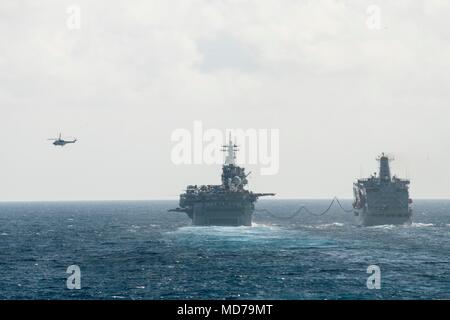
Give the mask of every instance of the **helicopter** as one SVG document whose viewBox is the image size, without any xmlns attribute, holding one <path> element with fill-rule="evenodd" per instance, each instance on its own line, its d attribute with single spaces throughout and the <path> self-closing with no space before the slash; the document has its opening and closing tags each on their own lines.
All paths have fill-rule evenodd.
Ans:
<svg viewBox="0 0 450 320">
<path fill-rule="evenodd" d="M 51 138 L 47 140 L 55 141 L 53 143 L 53 145 L 57 146 L 61 146 L 62 147 L 66 145 L 67 144 L 73 144 L 78 141 L 77 140 L 76 138 L 72 140 L 66 140 L 62 139 L 61 134 L 62 133 L 60 133 L 58 138 Z"/>
</svg>

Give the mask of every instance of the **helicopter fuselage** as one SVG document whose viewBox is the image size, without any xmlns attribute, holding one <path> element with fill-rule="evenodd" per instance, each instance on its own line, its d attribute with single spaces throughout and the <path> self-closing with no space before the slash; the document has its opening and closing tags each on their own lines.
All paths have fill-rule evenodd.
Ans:
<svg viewBox="0 0 450 320">
<path fill-rule="evenodd" d="M 61 140 L 57 140 L 53 142 L 53 145 L 58 146 L 63 146 L 67 144 L 71 144 L 76 142 L 76 140 L 70 141 Z"/>
</svg>

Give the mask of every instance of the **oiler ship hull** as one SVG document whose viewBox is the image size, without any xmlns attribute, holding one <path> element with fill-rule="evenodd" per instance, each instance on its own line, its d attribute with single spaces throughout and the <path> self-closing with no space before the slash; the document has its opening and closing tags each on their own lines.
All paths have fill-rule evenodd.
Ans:
<svg viewBox="0 0 450 320">
<path fill-rule="evenodd" d="M 357 219 L 358 225 L 363 226 L 391 225 L 397 225 L 412 224 L 412 214 L 411 210 L 406 211 L 370 210 L 365 208 L 363 209 L 354 209 L 354 213 Z"/>
</svg>

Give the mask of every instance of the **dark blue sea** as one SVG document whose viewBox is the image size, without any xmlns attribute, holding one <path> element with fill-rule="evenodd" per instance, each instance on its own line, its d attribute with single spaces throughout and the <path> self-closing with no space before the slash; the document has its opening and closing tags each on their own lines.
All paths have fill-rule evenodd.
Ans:
<svg viewBox="0 0 450 320">
<path fill-rule="evenodd" d="M 414 206 L 414 223 L 410 226 L 356 227 L 353 215 L 342 211 L 336 205 L 328 214 L 319 217 L 303 214 L 291 219 L 285 219 L 301 205 L 305 205 L 312 211 L 321 212 L 329 205 L 329 200 L 264 200 L 257 203 L 258 209 L 268 209 L 273 213 L 255 212 L 253 227 L 192 227 L 188 218 L 183 213 L 167 213 L 167 209 L 178 206 L 176 201 L 22 203 L 0 203 L 0 299 L 450 299 L 450 201 L 415 201 Z M 67 268 L 71 265 L 79 265 L 81 272 L 81 290 L 70 290 L 66 288 Z M 367 289 L 368 265 L 378 265 L 381 271 L 381 289 Z M 351 207 L 350 201 L 342 201 L 344 207 Z"/>
</svg>

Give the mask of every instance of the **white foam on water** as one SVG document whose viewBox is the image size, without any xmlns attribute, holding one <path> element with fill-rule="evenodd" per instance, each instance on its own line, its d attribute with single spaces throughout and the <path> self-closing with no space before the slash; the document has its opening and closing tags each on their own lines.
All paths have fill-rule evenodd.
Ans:
<svg viewBox="0 0 450 320">
<path fill-rule="evenodd" d="M 398 227 L 398 226 L 390 224 L 386 224 L 388 225 L 384 225 L 370 226 L 366 228 L 377 229 L 383 229 L 388 230 L 393 229 L 397 227 Z"/>
<path fill-rule="evenodd" d="M 230 235 L 234 234 L 251 233 L 268 231 L 279 230 L 280 228 L 276 226 L 272 225 L 261 224 L 253 223 L 252 226 L 187 226 L 181 227 L 171 233 L 185 233 L 208 234 L 230 234 Z"/>
<path fill-rule="evenodd" d="M 343 223 L 335 222 L 334 223 L 324 224 L 318 225 L 317 227 L 321 229 L 325 229 L 335 227 L 343 227 L 344 225 Z"/>
<path fill-rule="evenodd" d="M 332 223 L 325 224 L 313 225 L 304 225 L 302 226 L 308 228 L 313 229 L 329 229 L 338 227 L 343 227 L 346 225 L 343 223 L 338 222 L 334 222 Z"/>
<path fill-rule="evenodd" d="M 431 223 L 413 223 L 412 222 L 411 227 L 418 227 L 416 228 L 425 227 L 431 227 L 435 225 Z"/>
<path fill-rule="evenodd" d="M 252 223 L 251 229 L 252 228 L 258 228 L 262 230 L 266 229 L 269 230 L 279 230 L 280 228 L 280 227 L 276 225 L 268 224 Z"/>
<path fill-rule="evenodd" d="M 246 248 L 252 245 L 273 245 L 280 248 L 285 248 L 301 247 L 310 248 L 335 246 L 327 239 L 317 238 L 311 235 L 305 235 L 299 230 L 294 230 L 288 229 L 275 225 L 254 223 L 251 227 L 247 226 L 231 227 L 233 226 L 186 226 L 170 232 L 166 232 L 165 235 L 178 241 L 204 246 L 207 242 L 208 246 L 215 245 L 228 245 Z M 327 225 L 326 228 L 339 228 L 345 225 L 341 223 L 336 222 Z"/>
<path fill-rule="evenodd" d="M 240 226 L 236 227 L 230 226 L 189 226 L 181 227 L 177 230 L 165 233 L 169 236 L 174 236 L 184 238 L 197 239 L 202 241 L 207 239 L 211 241 L 223 240 L 236 241 L 240 242 L 245 241 L 265 241 L 277 238 L 283 238 L 286 236 L 286 232 L 281 232 L 282 228 L 272 225 L 254 224 L 251 226 Z"/>
<path fill-rule="evenodd" d="M 413 228 L 417 228 L 432 227 L 435 225 L 431 223 L 414 223 L 410 224 L 394 225 L 391 224 L 389 225 L 385 225 L 371 226 L 367 228 L 376 229 L 384 229 L 388 230 L 396 228 L 408 228 L 412 227 Z"/>
<path fill-rule="evenodd" d="M 2 236 L 9 236 L 7 235 L 9 234 L 4 232 L 0 234 Z"/>
</svg>

